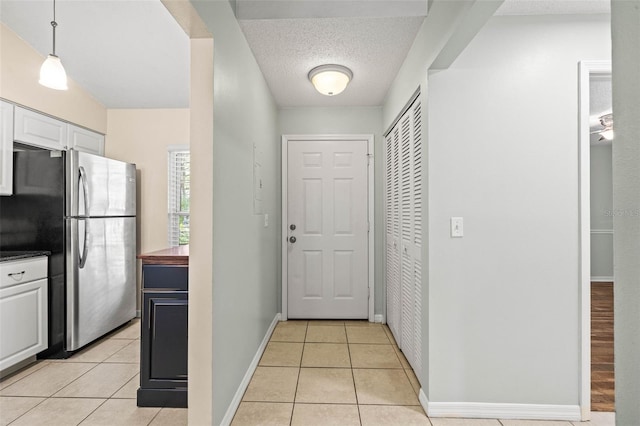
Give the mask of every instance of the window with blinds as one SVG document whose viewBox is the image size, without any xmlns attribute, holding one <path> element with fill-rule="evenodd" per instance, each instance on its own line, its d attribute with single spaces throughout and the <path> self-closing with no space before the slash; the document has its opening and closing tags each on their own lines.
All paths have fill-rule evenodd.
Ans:
<svg viewBox="0 0 640 426">
<path fill-rule="evenodd" d="M 190 153 L 188 149 L 170 149 L 168 157 L 168 242 L 171 247 L 188 244 L 189 243 L 190 219 L 189 213 L 190 209 Z"/>
</svg>

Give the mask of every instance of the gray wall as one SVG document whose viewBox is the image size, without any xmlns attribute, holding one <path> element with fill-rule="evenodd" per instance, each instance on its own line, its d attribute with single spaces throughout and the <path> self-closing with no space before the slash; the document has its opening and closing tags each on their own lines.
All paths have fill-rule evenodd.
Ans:
<svg viewBox="0 0 640 426">
<path fill-rule="evenodd" d="M 610 143 L 605 145 L 593 145 L 590 150 L 591 176 L 590 192 L 591 198 L 591 277 L 598 280 L 613 279 L 613 194 L 612 171 L 612 147 Z"/>
<path fill-rule="evenodd" d="M 374 145 L 375 165 L 375 176 L 374 181 L 375 191 L 375 314 L 384 314 L 384 298 L 383 251 L 384 233 L 382 168 L 384 159 L 382 131 L 382 107 L 337 107 L 335 108 L 283 108 L 279 110 L 279 134 L 373 134 L 375 139 Z"/>
<path fill-rule="evenodd" d="M 612 20 L 613 56 L 612 60 L 613 102 L 616 135 L 613 147 L 613 163 L 614 209 L 622 213 L 614 215 L 614 230 L 615 234 L 614 257 L 616 284 L 614 298 L 615 312 L 616 425 L 637 425 L 640 418 L 640 350 L 640 261 L 640 156 L 640 78 L 640 51 L 637 44 L 640 39 L 640 5 L 638 1 L 612 0 Z"/>
<path fill-rule="evenodd" d="M 448 70 L 427 72 L 442 43 L 423 26 L 389 93 L 383 108 L 385 128 L 413 92 L 420 85 L 425 114 L 425 149 L 428 159 L 425 197 L 428 246 L 422 257 L 430 270 L 422 286 L 428 305 L 423 307 L 423 375 L 419 378 L 429 402 L 480 402 L 577 405 L 579 384 L 578 204 L 577 63 L 583 59 L 610 59 L 609 24 L 606 16 L 510 17 L 492 19 Z M 464 216 L 466 236 L 462 239 L 449 239 L 449 216 Z"/>
<path fill-rule="evenodd" d="M 213 174 L 213 424 L 220 423 L 270 324 L 278 311 L 279 252 L 280 166 L 279 138 L 277 132 L 277 109 L 267 86 L 234 16 L 230 3 L 226 1 L 193 2 L 214 37 L 214 125 L 212 169 Z M 253 147 L 254 143 L 264 152 L 264 211 L 270 215 L 269 228 L 263 227 L 263 216 L 253 214 Z"/>
<path fill-rule="evenodd" d="M 429 76 L 430 229 L 431 401 L 579 405 L 579 344 L 578 125 L 577 63 L 582 59 L 609 59 L 609 23 L 606 16 L 493 17 L 450 68 Z M 449 237 L 449 217 L 464 216 L 465 238 L 455 240 Z"/>
</svg>

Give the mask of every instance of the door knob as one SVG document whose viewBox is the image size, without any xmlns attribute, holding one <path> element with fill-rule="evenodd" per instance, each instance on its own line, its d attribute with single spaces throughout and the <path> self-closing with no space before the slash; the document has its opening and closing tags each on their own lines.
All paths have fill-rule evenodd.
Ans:
<svg viewBox="0 0 640 426">
<path fill-rule="evenodd" d="M 290 227 L 290 228 L 292 231 L 296 229 L 296 225 L 295 224 L 291 224 Z"/>
<path fill-rule="evenodd" d="M 290 244 L 291 243 L 295 243 L 296 242 L 296 238 L 295 236 L 291 236 L 289 239 Z"/>
</svg>

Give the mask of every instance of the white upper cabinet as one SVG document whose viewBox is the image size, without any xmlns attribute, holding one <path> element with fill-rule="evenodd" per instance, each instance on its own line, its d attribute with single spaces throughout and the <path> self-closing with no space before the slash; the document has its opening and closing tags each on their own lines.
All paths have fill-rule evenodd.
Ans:
<svg viewBox="0 0 640 426">
<path fill-rule="evenodd" d="M 72 149 L 99 155 L 104 155 L 105 136 L 100 134 L 77 126 L 19 106 L 15 106 L 15 114 L 12 140 L 33 146 L 53 150 L 63 150 Z"/>
<path fill-rule="evenodd" d="M 105 139 L 104 135 L 99 134 L 77 126 L 69 124 L 68 131 L 68 137 L 67 148 L 99 155 L 104 155 L 104 147 Z"/>
<path fill-rule="evenodd" d="M 33 111 L 16 106 L 15 109 L 15 118 L 14 141 L 52 150 L 66 150 L 68 124 L 66 123 Z"/>
<path fill-rule="evenodd" d="M 0 195 L 11 195 L 13 187 L 13 125 L 14 105 L 0 100 Z"/>
</svg>

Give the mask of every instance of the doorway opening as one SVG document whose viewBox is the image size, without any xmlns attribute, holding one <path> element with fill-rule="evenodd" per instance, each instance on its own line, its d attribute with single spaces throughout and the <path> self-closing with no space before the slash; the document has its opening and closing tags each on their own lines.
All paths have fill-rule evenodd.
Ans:
<svg viewBox="0 0 640 426">
<path fill-rule="evenodd" d="M 613 132 L 611 80 L 611 64 L 607 61 L 582 61 L 580 65 L 580 189 L 581 256 L 582 368 L 581 404 L 583 421 L 590 418 L 590 411 L 615 412 L 614 342 L 613 337 L 613 290 L 614 284 L 613 261 L 613 208 L 612 159 L 611 155 Z"/>
</svg>

